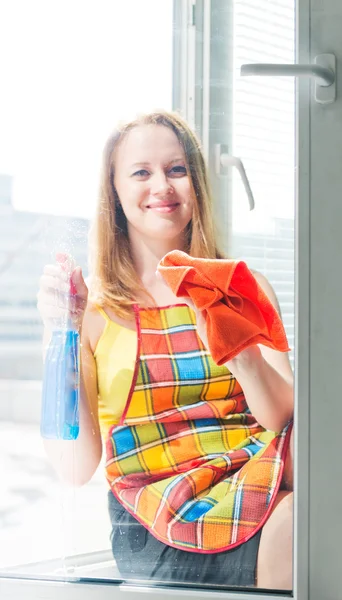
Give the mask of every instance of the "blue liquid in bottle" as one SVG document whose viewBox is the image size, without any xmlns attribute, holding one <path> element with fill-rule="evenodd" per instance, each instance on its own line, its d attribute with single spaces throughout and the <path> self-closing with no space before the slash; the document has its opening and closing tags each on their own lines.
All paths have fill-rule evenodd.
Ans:
<svg viewBox="0 0 342 600">
<path fill-rule="evenodd" d="M 78 331 L 69 330 L 63 331 L 53 331 L 50 343 L 47 350 L 44 367 L 42 405 L 40 430 L 43 438 L 58 440 L 75 440 L 79 432 L 79 396 L 80 374 L 79 366 L 80 362 L 80 337 Z"/>
<path fill-rule="evenodd" d="M 63 330 L 53 331 L 50 343 L 47 350 L 44 366 L 41 419 L 41 434 L 43 438 L 50 439 L 75 440 L 79 433 L 79 395 L 80 373 L 79 369 L 80 359 L 80 337 L 77 331 L 69 329 L 64 331 Z"/>
</svg>

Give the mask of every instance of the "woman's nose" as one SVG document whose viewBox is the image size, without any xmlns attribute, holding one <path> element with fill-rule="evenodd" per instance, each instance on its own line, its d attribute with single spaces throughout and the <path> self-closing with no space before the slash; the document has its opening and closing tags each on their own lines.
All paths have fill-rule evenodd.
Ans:
<svg viewBox="0 0 342 600">
<path fill-rule="evenodd" d="M 151 187 L 151 191 L 153 195 L 161 196 L 169 194 L 173 192 L 173 188 L 168 179 L 165 173 L 157 173 L 153 178 Z"/>
</svg>

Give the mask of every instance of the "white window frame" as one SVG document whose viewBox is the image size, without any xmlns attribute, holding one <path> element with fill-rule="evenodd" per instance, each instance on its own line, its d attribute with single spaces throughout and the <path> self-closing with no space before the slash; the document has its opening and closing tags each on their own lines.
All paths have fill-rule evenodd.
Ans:
<svg viewBox="0 0 342 600">
<path fill-rule="evenodd" d="M 313 101 L 309 81 L 299 80 L 297 88 L 298 104 L 297 153 L 299 167 L 297 174 L 296 249 L 296 362 L 295 518 L 294 523 L 295 539 L 294 584 L 293 597 L 297 600 L 337 600 L 342 597 L 339 565 L 341 554 L 339 541 L 342 537 L 342 519 L 338 519 L 342 486 L 340 482 L 340 443 L 341 403 L 338 395 L 341 388 L 340 337 L 342 278 L 336 276 L 340 269 L 340 225 L 342 221 L 341 184 L 342 124 L 336 118 L 340 109 L 342 86 L 338 85 L 336 104 L 328 108 L 316 105 Z M 111 600 L 115 599 L 136 600 L 147 595 L 158 600 L 198 598 L 220 598 L 228 600 L 250 600 L 254 597 L 266 600 L 274 600 L 289 596 L 255 591 L 248 593 L 193 590 L 127 585 L 91 581 L 67 583 L 37 580 L 2 578 L 0 582 L 0 597 L 5 600 L 24 597 L 28 600 Z M 312 62 L 316 54 L 329 51 L 341 56 L 342 46 L 336 21 L 342 18 L 342 6 L 339 0 L 325 0 L 324 4 L 319 0 L 297 0 L 297 61 L 304 63 Z"/>
</svg>

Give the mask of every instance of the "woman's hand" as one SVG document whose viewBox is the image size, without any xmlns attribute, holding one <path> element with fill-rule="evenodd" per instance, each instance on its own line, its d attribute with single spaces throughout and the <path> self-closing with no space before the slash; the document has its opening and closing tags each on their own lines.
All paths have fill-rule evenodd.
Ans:
<svg viewBox="0 0 342 600">
<path fill-rule="evenodd" d="M 40 287 L 37 296 L 37 306 L 45 327 L 49 330 L 56 329 L 64 329 L 70 321 L 76 329 L 80 329 L 87 303 L 88 294 L 88 290 L 83 277 L 81 268 L 79 266 L 75 267 L 74 261 L 71 258 L 64 255 L 64 260 L 57 254 L 57 263 L 46 265 L 40 280 Z M 74 293 L 71 293 L 71 284 L 73 284 L 73 289 Z"/>
</svg>

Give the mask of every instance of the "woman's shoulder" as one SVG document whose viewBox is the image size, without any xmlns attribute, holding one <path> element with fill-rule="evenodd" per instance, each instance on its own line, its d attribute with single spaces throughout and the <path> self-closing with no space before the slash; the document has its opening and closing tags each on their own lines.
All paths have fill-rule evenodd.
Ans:
<svg viewBox="0 0 342 600">
<path fill-rule="evenodd" d="M 112 308 L 105 306 L 99 306 L 93 302 L 88 300 L 83 320 L 82 329 L 82 333 L 88 341 L 93 354 L 96 348 L 105 328 L 107 325 L 121 327 L 125 329 L 136 330 L 135 321 L 124 319 L 118 316 Z"/>
<path fill-rule="evenodd" d="M 97 343 L 101 336 L 105 326 L 104 320 L 97 308 L 93 303 L 88 300 L 82 323 L 82 344 L 86 344 L 94 354 Z"/>
</svg>

